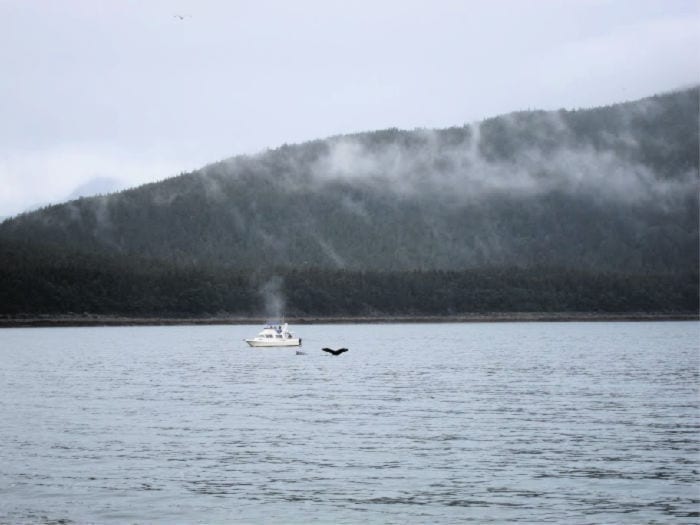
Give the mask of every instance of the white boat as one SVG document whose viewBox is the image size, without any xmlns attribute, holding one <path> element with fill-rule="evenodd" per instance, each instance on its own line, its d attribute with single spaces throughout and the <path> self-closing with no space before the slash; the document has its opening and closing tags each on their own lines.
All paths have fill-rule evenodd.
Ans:
<svg viewBox="0 0 700 525">
<path fill-rule="evenodd" d="M 275 323 L 268 323 L 256 337 L 244 340 L 250 347 L 276 347 L 301 346 L 302 342 L 301 338 L 295 337 L 293 333 L 289 331 L 287 322 L 283 324 Z"/>
</svg>

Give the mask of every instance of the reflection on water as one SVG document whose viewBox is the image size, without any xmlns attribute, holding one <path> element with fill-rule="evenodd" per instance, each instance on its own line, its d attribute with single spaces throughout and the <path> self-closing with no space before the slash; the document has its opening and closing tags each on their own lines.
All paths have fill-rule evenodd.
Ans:
<svg viewBox="0 0 700 525">
<path fill-rule="evenodd" d="M 249 522 L 398 523 L 443 522 L 691 523 L 699 518 L 698 322 L 679 323 L 563 323 L 404 325 L 324 325 L 298 327 L 307 355 L 295 355 L 295 349 L 251 349 L 242 340 L 259 329 L 252 326 L 13 329 L 0 332 L 0 523 L 143 522 Z M 323 346 L 351 348 L 338 358 L 321 352 Z"/>
</svg>

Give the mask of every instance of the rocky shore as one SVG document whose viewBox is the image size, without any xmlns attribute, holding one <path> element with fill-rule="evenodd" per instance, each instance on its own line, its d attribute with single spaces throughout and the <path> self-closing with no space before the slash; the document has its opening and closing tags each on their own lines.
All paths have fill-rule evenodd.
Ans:
<svg viewBox="0 0 700 525">
<path fill-rule="evenodd" d="M 286 316 L 286 321 L 292 324 L 357 323 L 453 323 L 476 322 L 584 322 L 607 321 L 695 321 L 700 319 L 698 312 L 635 312 L 613 313 L 589 312 L 501 312 L 497 313 L 470 313 L 441 316 L 390 316 L 386 315 L 364 316 Z M 209 317 L 141 317 L 107 316 L 84 314 L 53 316 L 49 315 L 6 317 L 0 318 L 0 328 L 35 327 L 121 326 L 211 325 L 264 324 L 267 319 L 262 317 L 213 316 Z"/>
</svg>

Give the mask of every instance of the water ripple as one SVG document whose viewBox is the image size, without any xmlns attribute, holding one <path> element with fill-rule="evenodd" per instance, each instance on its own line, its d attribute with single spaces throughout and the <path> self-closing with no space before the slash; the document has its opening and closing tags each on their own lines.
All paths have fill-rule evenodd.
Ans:
<svg viewBox="0 0 700 525">
<path fill-rule="evenodd" d="M 239 343 L 258 327 L 156 327 L 4 330 L 0 339 L 0 522 L 53 524 L 146 522 L 385 523 L 600 523 L 694 523 L 699 519 L 700 443 L 698 323 L 543 323 L 521 324 L 303 326 L 306 356 L 285 350 L 253 350 Z M 352 350 L 338 359 L 322 353 L 320 348 L 340 342 Z"/>
</svg>

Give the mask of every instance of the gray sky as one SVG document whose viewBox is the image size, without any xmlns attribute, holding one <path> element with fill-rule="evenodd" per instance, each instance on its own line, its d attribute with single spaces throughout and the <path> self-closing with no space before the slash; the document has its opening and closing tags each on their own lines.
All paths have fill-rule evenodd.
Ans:
<svg viewBox="0 0 700 525">
<path fill-rule="evenodd" d="M 581 108 L 629 100 L 700 83 L 700 3 L 696 0 L 499 0 L 491 1 L 409 0 L 297 1 L 115 0 L 0 0 L 0 216 L 14 214 L 37 204 L 64 200 L 84 184 L 93 189 L 130 186 L 171 176 L 229 156 L 342 133 L 384 128 L 447 127 L 521 109 Z"/>
</svg>

